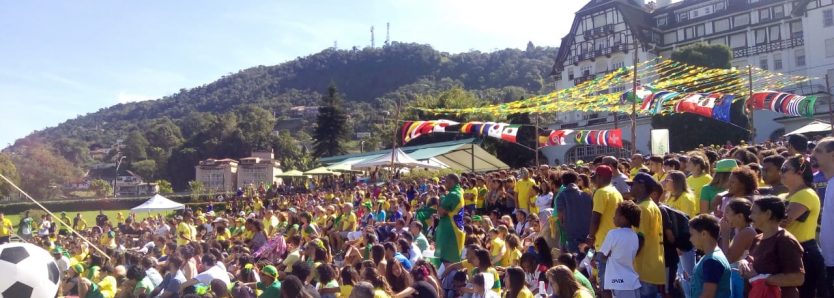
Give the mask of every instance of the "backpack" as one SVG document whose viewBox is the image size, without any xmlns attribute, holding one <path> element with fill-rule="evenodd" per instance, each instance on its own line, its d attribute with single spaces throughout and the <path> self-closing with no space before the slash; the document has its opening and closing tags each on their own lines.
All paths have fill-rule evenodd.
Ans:
<svg viewBox="0 0 834 298">
<path fill-rule="evenodd" d="M 689 216 L 682 212 L 664 204 L 659 204 L 663 220 L 664 225 L 664 229 L 668 229 L 671 230 L 675 238 L 674 246 L 683 251 L 687 251 L 692 250 L 693 246 L 689 239 L 690 239 L 689 226 L 688 227 L 689 220 Z"/>
</svg>

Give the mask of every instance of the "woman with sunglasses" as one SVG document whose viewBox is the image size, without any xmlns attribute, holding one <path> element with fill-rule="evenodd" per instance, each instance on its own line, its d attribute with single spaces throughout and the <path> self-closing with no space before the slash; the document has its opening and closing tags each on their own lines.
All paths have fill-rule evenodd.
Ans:
<svg viewBox="0 0 834 298">
<path fill-rule="evenodd" d="M 825 270 L 820 248 L 815 239 L 817 224 L 820 212 L 820 200 L 813 187 L 813 174 L 810 164 L 803 156 L 797 155 L 786 160 L 781 168 L 781 181 L 787 187 L 789 192 L 786 201 L 788 202 L 787 217 L 780 224 L 799 241 L 803 249 L 803 262 L 805 266 L 806 276 L 805 281 L 800 289 L 800 297 L 816 297 L 815 294 L 827 298 L 827 287 L 823 286 L 825 278 Z"/>
</svg>

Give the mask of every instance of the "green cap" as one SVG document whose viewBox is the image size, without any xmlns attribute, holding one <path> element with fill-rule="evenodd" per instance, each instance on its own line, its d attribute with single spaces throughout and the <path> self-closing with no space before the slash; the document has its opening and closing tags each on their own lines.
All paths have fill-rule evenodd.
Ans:
<svg viewBox="0 0 834 298">
<path fill-rule="evenodd" d="M 715 171 L 716 173 L 725 172 L 730 172 L 739 166 L 736 160 L 732 159 L 722 159 L 717 162 L 715 167 Z"/>
<path fill-rule="evenodd" d="M 76 264 L 70 267 L 77 273 L 80 274 L 84 272 L 84 268 L 83 265 L 79 264 Z"/>
<path fill-rule="evenodd" d="M 278 272 L 277 268 L 272 265 L 267 265 L 262 268 L 261 272 L 267 275 L 272 277 L 276 277 L 278 273 Z"/>
</svg>

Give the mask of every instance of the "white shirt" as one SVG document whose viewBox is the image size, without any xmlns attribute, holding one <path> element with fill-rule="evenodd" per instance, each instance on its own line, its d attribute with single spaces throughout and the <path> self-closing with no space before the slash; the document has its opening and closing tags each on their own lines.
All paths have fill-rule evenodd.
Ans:
<svg viewBox="0 0 834 298">
<path fill-rule="evenodd" d="M 169 235 L 170 231 L 170 227 L 166 224 L 162 223 L 159 227 L 157 227 L 154 233 L 156 235 L 161 236 L 165 236 Z"/>
<path fill-rule="evenodd" d="M 161 283 L 163 279 L 163 276 L 154 268 L 150 268 L 145 271 L 147 277 L 151 282 L 154 287 L 158 287 Z"/>
<path fill-rule="evenodd" d="M 637 234 L 631 228 L 616 228 L 609 231 L 604 240 L 602 247 L 598 253 L 602 253 L 608 256 L 605 271 L 604 289 L 609 290 L 633 290 L 641 287 L 639 277 L 634 268 L 633 263 L 639 247 L 639 242 Z"/>
<path fill-rule="evenodd" d="M 540 211 L 547 209 L 552 207 L 553 194 L 551 193 L 548 193 L 537 196 L 536 202 L 536 205 Z"/>
<path fill-rule="evenodd" d="M 410 263 L 411 261 L 413 265 L 414 264 L 419 260 L 423 259 L 422 252 L 419 247 L 417 247 L 416 243 L 411 243 L 411 248 L 409 252 L 410 258 Z"/>
<path fill-rule="evenodd" d="M 211 281 L 215 279 L 219 279 L 223 281 L 227 286 L 230 284 L 230 279 L 228 273 L 219 266 L 216 265 L 201 273 L 194 277 L 196 279 L 201 283 L 206 285 L 210 285 Z"/>
<path fill-rule="evenodd" d="M 57 267 L 58 265 L 59 270 L 63 275 L 68 269 L 69 271 L 70 265 L 69 267 L 70 261 L 66 256 L 62 255 L 60 259 L 56 261 Z"/>
<path fill-rule="evenodd" d="M 42 236 L 50 235 L 49 234 L 49 230 L 51 226 L 51 222 L 47 220 L 45 220 L 41 223 L 40 228 L 39 235 Z"/>
<path fill-rule="evenodd" d="M 825 263 L 825 266 L 830 267 L 834 267 L 834 176 L 828 180 L 828 182 L 825 193 L 823 207 L 821 211 L 821 227 L 819 236 L 820 240 L 820 246 Z"/>
</svg>

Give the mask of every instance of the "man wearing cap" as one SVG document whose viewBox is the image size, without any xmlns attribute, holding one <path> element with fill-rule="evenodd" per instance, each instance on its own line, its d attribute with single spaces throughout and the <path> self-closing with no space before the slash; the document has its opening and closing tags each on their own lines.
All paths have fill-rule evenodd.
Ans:
<svg viewBox="0 0 834 298">
<path fill-rule="evenodd" d="M 259 274 L 261 282 L 257 282 L 257 288 L 262 291 L 262 294 L 257 297 L 261 298 L 281 298 L 281 283 L 277 278 L 278 272 L 277 268 L 271 265 L 268 265 L 263 267 Z"/>
<path fill-rule="evenodd" d="M 531 196 L 533 195 L 533 191 L 532 187 L 536 185 L 536 182 L 532 179 L 530 177 L 529 171 L 525 168 L 520 169 L 520 178 L 515 184 L 514 191 L 516 195 L 515 202 L 516 208 L 523 209 L 529 214 L 531 213 L 531 209 L 536 209 L 535 204 L 531 204 Z M 538 213 L 537 210 L 533 210 L 535 214 Z"/>
<path fill-rule="evenodd" d="M 595 169 L 594 177 L 595 183 L 598 187 L 593 196 L 593 206 L 589 234 L 587 238 L 587 244 L 598 249 L 602 247 L 602 242 L 609 231 L 616 227 L 613 221 L 616 211 L 617 205 L 623 201 L 622 195 L 611 185 L 611 181 L 613 172 L 609 166 L 605 165 L 601 165 Z M 598 268 L 600 273 L 599 280 L 605 280 L 604 276 L 606 260 L 603 258 L 603 254 L 596 254 Z"/>
<path fill-rule="evenodd" d="M 640 222 L 637 232 L 643 235 L 644 242 L 635 259 L 635 269 L 640 278 L 641 284 L 641 296 L 646 297 L 656 297 L 665 284 L 665 268 L 663 244 L 663 234 L 662 215 L 660 209 L 651 198 L 651 190 L 660 188 L 659 183 L 650 175 L 646 173 L 637 173 L 631 183 L 631 192 L 634 198 L 641 210 L 640 217 Z"/>
</svg>

